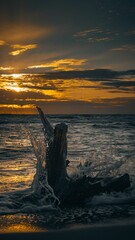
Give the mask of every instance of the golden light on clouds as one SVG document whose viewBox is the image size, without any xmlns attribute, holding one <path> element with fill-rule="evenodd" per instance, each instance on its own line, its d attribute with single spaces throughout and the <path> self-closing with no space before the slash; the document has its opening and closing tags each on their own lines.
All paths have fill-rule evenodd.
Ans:
<svg viewBox="0 0 135 240">
<path fill-rule="evenodd" d="M 21 109 L 20 108 L 22 109 L 29 108 L 27 109 L 31 108 L 35 109 L 35 105 L 33 104 L 27 104 L 23 105 L 19 104 L 2 104 L 1 103 L 0 108 L 8 108 L 15 109 L 13 108 L 17 109 Z"/>
<path fill-rule="evenodd" d="M 0 46 L 2 46 L 6 44 L 6 42 L 2 40 L 0 40 Z"/>
<path fill-rule="evenodd" d="M 55 79 L 47 77 L 47 74 L 12 74 L 0 74 L 0 96 L 1 102 L 0 109 L 0 113 L 30 113 L 34 113 L 35 109 L 34 105 L 45 106 L 49 104 L 53 104 L 57 103 L 62 104 L 68 103 L 72 105 L 81 103 L 82 104 L 97 104 L 97 106 L 103 107 L 107 104 L 112 107 L 115 106 L 123 106 L 126 100 L 130 102 L 130 99 L 134 97 L 133 87 L 131 87 L 134 77 L 130 79 L 128 90 L 127 89 L 128 82 L 125 76 L 124 80 L 120 80 L 115 81 L 115 83 L 113 79 L 108 81 L 97 80 L 91 79 L 80 78 L 60 79 L 59 78 Z M 116 88 L 119 81 L 121 81 L 121 84 L 126 84 L 125 90 L 124 92 L 124 87 L 120 88 Z M 55 72 L 57 76 L 60 74 Z M 66 112 L 66 108 L 63 110 L 61 110 Z"/>
<path fill-rule="evenodd" d="M 16 73 L 14 74 L 10 74 L 10 76 L 12 76 L 14 78 L 22 78 L 24 74 L 19 74 L 21 73 L 17 74 Z"/>
<path fill-rule="evenodd" d="M 6 90 L 9 90 L 17 92 L 26 92 L 27 90 L 27 88 L 19 87 L 19 85 L 15 82 L 10 83 L 10 82 L 6 84 L 5 87 Z"/>
<path fill-rule="evenodd" d="M 0 233 L 13 233 L 17 232 L 18 233 L 23 232 L 21 233 L 31 232 L 29 233 L 34 232 L 43 232 L 45 231 L 41 228 L 34 225 L 32 225 L 28 223 L 24 224 L 26 223 L 20 223 L 14 224 L 14 223 L 7 226 L 3 226 L 2 232 L 1 230 Z M 20 221 L 22 220 L 21 218 Z"/>
<path fill-rule="evenodd" d="M 79 81 L 78 79 L 71 79 L 69 80 L 49 80 L 54 84 L 56 88 L 60 90 L 61 91 L 50 91 L 49 94 L 53 97 L 55 102 L 55 97 L 61 101 L 76 101 L 95 102 L 103 102 L 105 98 L 112 99 L 119 98 L 123 98 L 128 96 L 128 93 L 126 92 L 114 91 L 116 92 L 110 91 L 110 89 L 103 89 L 99 82 L 95 82 L 88 80 L 83 80 Z M 130 93 L 130 97 L 134 97 L 134 93 Z"/>
<path fill-rule="evenodd" d="M 14 44 L 16 45 L 11 45 L 11 46 L 13 49 L 17 49 L 15 50 L 10 52 L 9 54 L 13 56 L 15 56 L 23 53 L 29 50 L 37 48 L 37 44 L 30 44 L 26 45 Z"/>
<path fill-rule="evenodd" d="M 35 221 L 33 221 L 33 217 L 31 216 L 27 216 L 22 214 L 18 215 L 16 214 L 10 215 L 11 214 L 2 216 L 1 222 L 3 219 L 3 223 L 1 228 L 0 231 L 1 234 L 6 233 L 6 234 L 9 233 L 26 233 L 43 232 L 48 231 L 47 229 L 40 227 L 35 224 Z M 7 181 L 9 185 L 9 179 L 7 179 Z M 25 176 L 27 180 L 28 177 L 29 176 Z M 16 176 L 19 177 L 20 179 L 20 176 Z M 23 180 L 24 182 L 24 177 Z M 2 176 L 1 177 L 2 179 Z"/>
<path fill-rule="evenodd" d="M 14 68 L 9 66 L 7 67 L 0 67 L 0 70 L 3 71 L 7 71 L 14 70 Z"/>
<path fill-rule="evenodd" d="M 2 82 L 0 82 L 0 88 L 2 89 L 18 92 L 18 93 L 21 92 L 27 92 L 28 90 L 27 88 L 20 85 L 19 82 L 19 81 L 23 79 L 24 74 L 2 74 L 1 77 Z"/>
<path fill-rule="evenodd" d="M 8 112 L 10 114 L 26 114 L 24 113 L 31 114 L 36 113 L 35 106 L 34 104 L 23 104 L 25 105 L 21 104 L 0 104 L 0 113 L 2 114 L 6 114 Z"/>
<path fill-rule="evenodd" d="M 49 96 L 52 97 L 45 100 L 48 101 L 53 101 L 58 100 L 63 101 L 64 97 L 64 93 L 62 91 L 54 90 L 43 90 L 41 91 L 45 96 Z"/>
<path fill-rule="evenodd" d="M 72 59 L 62 59 L 53 61 L 49 63 L 41 64 L 39 65 L 29 66 L 28 69 L 32 69 L 45 68 L 51 68 L 55 70 L 71 70 L 75 69 L 75 67 L 83 65 L 87 60 L 88 59 L 74 59 L 70 58 Z"/>
</svg>

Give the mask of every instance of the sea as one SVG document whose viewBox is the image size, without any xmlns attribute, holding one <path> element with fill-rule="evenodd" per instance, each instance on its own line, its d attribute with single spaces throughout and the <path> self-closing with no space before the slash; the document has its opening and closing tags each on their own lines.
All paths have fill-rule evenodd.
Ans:
<svg viewBox="0 0 135 240">
<path fill-rule="evenodd" d="M 42 184 L 45 189 L 44 197 L 39 190 L 41 186 L 39 185 L 38 178 L 45 163 L 46 144 L 43 131 L 43 126 L 41 121 L 39 115 L 0 115 L 0 226 L 1 232 L 32 231 L 46 231 L 54 229 L 70 228 L 76 226 L 89 225 L 110 222 L 115 222 L 120 220 L 127 221 L 131 219 L 135 219 L 135 115 L 46 115 L 49 121 L 54 128 L 57 123 L 65 123 L 68 127 L 67 139 L 68 145 L 68 149 L 67 158 L 70 162 L 67 168 L 68 173 L 71 178 L 79 178 L 85 174 L 94 177 L 100 176 L 105 177 L 118 177 L 125 173 L 129 174 L 131 182 L 131 186 L 122 192 L 103 193 L 99 195 L 87 198 L 83 206 L 73 205 L 61 207 L 57 198 L 47 182 L 47 177 L 45 172 L 45 180 Z M 38 196 L 35 201 L 34 194 Z"/>
</svg>

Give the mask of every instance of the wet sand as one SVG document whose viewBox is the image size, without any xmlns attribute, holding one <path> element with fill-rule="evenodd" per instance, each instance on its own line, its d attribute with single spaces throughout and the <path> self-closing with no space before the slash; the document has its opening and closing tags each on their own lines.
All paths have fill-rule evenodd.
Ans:
<svg viewBox="0 0 135 240">
<path fill-rule="evenodd" d="M 101 239 L 106 240 L 117 240 L 117 239 L 121 240 L 125 240 L 134 239 L 135 235 L 135 223 L 131 223 L 129 224 L 107 225 L 103 226 L 103 225 L 85 227 L 81 227 L 73 229 L 54 231 L 43 232 L 27 233 L 8 233 L 0 234 L 0 240 L 43 240 L 41 239 L 47 240 L 51 240 L 55 239 L 62 240 L 88 240 L 92 239 L 93 240 L 97 240 Z"/>
</svg>

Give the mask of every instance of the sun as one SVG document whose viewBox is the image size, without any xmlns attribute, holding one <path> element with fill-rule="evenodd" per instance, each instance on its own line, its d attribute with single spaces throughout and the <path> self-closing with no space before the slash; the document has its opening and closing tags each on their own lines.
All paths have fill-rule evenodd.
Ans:
<svg viewBox="0 0 135 240">
<path fill-rule="evenodd" d="M 27 92 L 30 90 L 28 88 L 23 85 L 25 85 L 24 82 L 25 74 L 18 73 L 14 73 L 12 74 L 2 74 L 1 77 L 2 82 L 1 85 L 5 90 L 11 91 L 16 93 Z"/>
</svg>

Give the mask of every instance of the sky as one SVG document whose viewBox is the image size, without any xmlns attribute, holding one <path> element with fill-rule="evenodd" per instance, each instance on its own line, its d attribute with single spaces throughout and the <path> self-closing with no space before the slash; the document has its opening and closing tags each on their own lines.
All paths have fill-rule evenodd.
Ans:
<svg viewBox="0 0 135 240">
<path fill-rule="evenodd" d="M 119 114 L 135 113 L 135 27 L 135 0 L 30 0 L 1 0 L 0 7 L 0 113 L 11 113 L 18 114 L 25 113 L 31 114 L 36 113 L 35 106 L 40 106 L 46 113 L 107 114 Z"/>
</svg>

